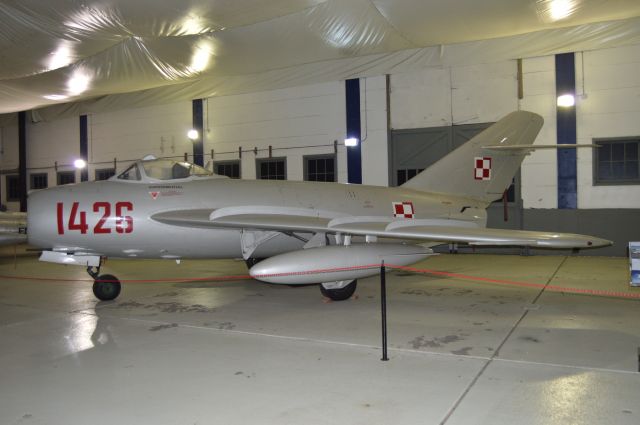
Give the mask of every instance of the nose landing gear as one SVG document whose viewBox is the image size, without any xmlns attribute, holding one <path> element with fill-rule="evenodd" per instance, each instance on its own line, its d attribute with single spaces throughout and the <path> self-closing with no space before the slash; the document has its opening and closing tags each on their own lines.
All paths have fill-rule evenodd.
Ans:
<svg viewBox="0 0 640 425">
<path fill-rule="evenodd" d="M 87 273 L 94 279 L 93 290 L 94 295 L 101 301 L 108 301 L 116 299 L 121 291 L 121 283 L 115 276 L 108 274 L 99 275 L 100 267 L 93 267 L 89 266 L 87 269 Z"/>
</svg>

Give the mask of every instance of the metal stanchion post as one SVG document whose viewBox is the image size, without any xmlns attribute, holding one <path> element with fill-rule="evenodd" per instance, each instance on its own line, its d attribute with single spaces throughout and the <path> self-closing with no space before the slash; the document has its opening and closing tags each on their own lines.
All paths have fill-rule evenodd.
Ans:
<svg viewBox="0 0 640 425">
<path fill-rule="evenodd" d="M 387 350 L 387 329 L 386 306 L 386 281 L 384 261 L 382 261 L 381 266 L 380 274 L 381 292 L 381 305 L 382 339 L 382 350 L 383 354 L 381 360 L 384 361 L 388 361 Z"/>
</svg>

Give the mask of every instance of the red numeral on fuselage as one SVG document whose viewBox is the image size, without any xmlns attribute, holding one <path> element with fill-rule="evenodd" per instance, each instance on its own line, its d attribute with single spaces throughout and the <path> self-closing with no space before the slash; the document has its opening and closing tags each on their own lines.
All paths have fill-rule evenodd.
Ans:
<svg viewBox="0 0 640 425">
<path fill-rule="evenodd" d="M 108 219 L 111 214 L 111 204 L 107 202 L 95 202 L 93 205 L 93 212 L 98 213 L 102 208 L 103 212 L 103 215 L 95 226 L 94 231 L 95 234 L 106 234 L 111 233 L 111 228 L 105 228 L 104 226 Z"/>
<path fill-rule="evenodd" d="M 116 214 L 116 233 L 131 233 L 133 230 L 133 218 L 130 216 L 123 216 L 123 209 L 129 212 L 133 211 L 133 204 L 130 202 L 119 202 L 115 204 Z"/>
<path fill-rule="evenodd" d="M 80 211 L 79 202 L 73 202 L 71 208 L 65 230 L 64 203 L 59 202 L 56 209 L 57 217 L 57 230 L 59 235 L 63 235 L 66 230 L 73 231 L 80 231 L 81 234 L 85 234 L 89 231 L 89 226 L 87 222 L 87 211 Z M 133 205 L 130 201 L 115 202 L 115 231 L 119 234 L 125 234 L 132 233 L 133 229 L 133 216 L 123 216 L 124 212 L 133 212 Z M 92 212 L 102 214 L 100 218 L 93 228 L 93 234 L 108 234 L 112 233 L 112 228 L 108 225 L 111 218 L 112 204 L 108 202 L 101 201 L 93 203 Z"/>
</svg>

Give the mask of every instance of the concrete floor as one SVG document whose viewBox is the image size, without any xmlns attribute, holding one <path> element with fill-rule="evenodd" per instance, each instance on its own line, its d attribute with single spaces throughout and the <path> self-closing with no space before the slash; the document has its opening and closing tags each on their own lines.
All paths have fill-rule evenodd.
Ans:
<svg viewBox="0 0 640 425">
<path fill-rule="evenodd" d="M 392 271 L 388 276 L 390 362 L 380 362 L 379 278 L 361 279 L 356 297 L 346 302 L 325 303 L 317 287 L 292 288 L 253 282 L 127 283 L 116 302 L 96 302 L 89 283 L 72 281 L 88 277 L 81 268 L 40 263 L 31 255 L 16 255 L 5 248 L 0 265 L 0 424 L 368 424 L 640 424 L 638 356 L 640 344 L 640 301 L 549 292 L 544 290 Z M 540 256 L 441 255 L 417 266 L 483 277 L 575 287 L 628 291 L 626 259 Z M 236 261 L 185 261 L 179 266 L 169 261 L 111 261 L 102 269 L 124 280 L 246 274 L 244 263 Z M 7 276 L 26 276 L 63 279 L 59 281 L 20 280 Z"/>
</svg>

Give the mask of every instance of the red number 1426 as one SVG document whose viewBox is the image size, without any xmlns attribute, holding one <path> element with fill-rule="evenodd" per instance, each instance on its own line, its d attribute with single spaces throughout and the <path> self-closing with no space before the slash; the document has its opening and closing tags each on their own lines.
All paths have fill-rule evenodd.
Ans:
<svg viewBox="0 0 640 425">
<path fill-rule="evenodd" d="M 132 233 L 133 229 L 133 218 L 123 213 L 133 211 L 133 204 L 127 201 L 123 202 L 116 202 L 113 209 L 116 215 L 112 215 L 112 203 L 100 201 L 93 203 L 92 211 L 102 215 L 91 231 L 95 234 L 108 234 L 112 233 L 112 228 L 108 223 L 109 219 L 115 218 L 115 233 L 122 234 Z M 57 229 L 59 235 L 63 235 L 65 230 L 72 231 L 80 231 L 82 235 L 87 233 L 89 229 L 87 222 L 87 211 L 79 211 L 79 202 L 73 202 L 69 214 L 68 219 L 65 223 L 65 209 L 63 203 L 59 202 L 57 205 Z"/>
</svg>

